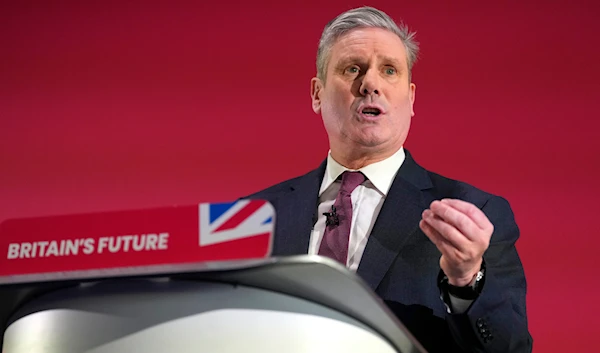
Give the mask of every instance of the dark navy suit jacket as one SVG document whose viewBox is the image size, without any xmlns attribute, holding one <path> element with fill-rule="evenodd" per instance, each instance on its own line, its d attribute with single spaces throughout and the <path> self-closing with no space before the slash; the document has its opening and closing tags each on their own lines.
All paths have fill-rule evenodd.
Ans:
<svg viewBox="0 0 600 353">
<path fill-rule="evenodd" d="M 405 150 L 406 158 L 393 182 L 371 233 L 358 269 L 357 273 L 381 298 L 429 352 L 531 352 L 532 339 L 528 331 L 526 312 L 526 282 L 522 265 L 515 247 L 519 232 L 511 208 L 505 199 L 487 193 L 465 183 L 449 179 L 426 170 L 416 163 L 409 152 Z M 481 208 L 495 227 L 490 245 L 484 256 L 486 265 L 485 282 L 481 293 L 465 314 L 449 314 L 441 298 L 438 283 L 440 252 L 418 227 L 422 212 L 433 202 L 445 198 L 463 199 Z M 318 168 L 302 176 L 278 184 L 246 197 L 265 199 L 272 203 L 276 211 L 276 229 L 273 247 L 273 256 L 307 254 L 312 227 L 315 223 L 319 189 L 324 175 L 326 164 L 325 160 Z"/>
</svg>

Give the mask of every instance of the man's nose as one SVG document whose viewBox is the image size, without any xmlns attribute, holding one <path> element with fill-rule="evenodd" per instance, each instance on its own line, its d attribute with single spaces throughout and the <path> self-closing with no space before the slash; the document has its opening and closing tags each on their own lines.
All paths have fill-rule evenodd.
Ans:
<svg viewBox="0 0 600 353">
<path fill-rule="evenodd" d="M 359 90 L 361 95 L 365 95 L 374 94 L 379 95 L 380 92 L 378 76 L 376 72 L 372 70 L 368 70 L 363 77 L 361 85 Z"/>
</svg>

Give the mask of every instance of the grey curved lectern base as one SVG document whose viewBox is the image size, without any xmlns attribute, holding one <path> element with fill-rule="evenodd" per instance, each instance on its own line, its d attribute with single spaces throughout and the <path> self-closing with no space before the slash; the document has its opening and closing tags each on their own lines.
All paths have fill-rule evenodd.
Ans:
<svg viewBox="0 0 600 353">
<path fill-rule="evenodd" d="M 159 352 L 288 352 L 292 353 L 319 352 L 390 352 L 424 352 L 424 350 L 386 307 L 357 276 L 335 262 L 318 256 L 298 256 L 247 263 L 228 263 L 225 269 L 216 269 L 206 272 L 195 272 L 191 265 L 170 274 L 136 278 L 109 279 L 93 282 L 87 281 L 74 286 L 55 290 L 28 301 L 12 316 L 5 332 L 3 349 L 5 353 L 36 352 L 88 352 L 93 353 L 142 351 L 146 353 Z"/>
</svg>

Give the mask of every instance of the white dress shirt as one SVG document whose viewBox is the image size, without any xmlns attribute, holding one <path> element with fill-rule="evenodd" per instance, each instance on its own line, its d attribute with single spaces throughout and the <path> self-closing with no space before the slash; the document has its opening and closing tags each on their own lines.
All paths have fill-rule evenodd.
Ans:
<svg viewBox="0 0 600 353">
<path fill-rule="evenodd" d="M 356 271 L 367 243 L 369 235 L 398 170 L 404 161 L 405 157 L 404 149 L 400 148 L 396 153 L 384 160 L 366 166 L 358 170 L 366 176 L 367 180 L 360 185 L 351 193 L 352 211 L 352 219 L 350 230 L 348 257 L 346 265 L 351 271 Z M 341 165 L 331 157 L 331 153 L 329 152 L 324 176 L 319 193 L 318 218 L 311 234 L 309 246 L 309 254 L 318 254 L 320 245 L 326 227 L 326 216 L 322 213 L 329 212 L 336 199 L 342 182 L 336 179 L 344 172 L 349 169 Z"/>
</svg>

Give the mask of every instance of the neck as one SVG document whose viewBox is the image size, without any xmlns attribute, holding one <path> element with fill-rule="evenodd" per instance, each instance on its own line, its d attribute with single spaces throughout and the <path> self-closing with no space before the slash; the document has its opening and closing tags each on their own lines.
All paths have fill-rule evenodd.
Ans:
<svg viewBox="0 0 600 353">
<path fill-rule="evenodd" d="M 348 169 L 357 170 L 366 166 L 383 160 L 391 156 L 399 150 L 399 148 L 395 150 L 389 151 L 390 150 L 383 151 L 379 151 L 375 154 L 374 151 L 358 151 L 349 149 L 344 151 L 336 150 L 332 148 L 331 151 L 331 157 L 340 164 Z"/>
</svg>

